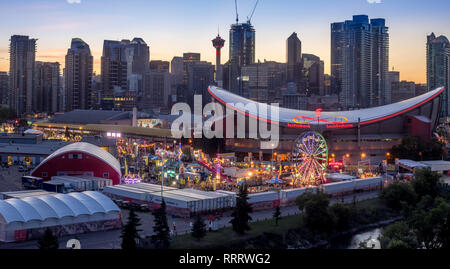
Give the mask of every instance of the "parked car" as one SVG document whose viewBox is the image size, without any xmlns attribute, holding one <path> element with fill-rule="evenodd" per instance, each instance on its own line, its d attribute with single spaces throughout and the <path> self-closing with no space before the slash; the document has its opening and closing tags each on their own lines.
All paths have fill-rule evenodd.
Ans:
<svg viewBox="0 0 450 269">
<path fill-rule="evenodd" d="M 122 208 L 127 209 L 131 208 L 130 207 L 130 202 L 128 201 L 123 201 L 122 204 Z"/>
<path fill-rule="evenodd" d="M 140 211 L 143 212 L 150 212 L 150 209 L 148 205 L 146 204 L 144 204 L 140 206 Z"/>
</svg>

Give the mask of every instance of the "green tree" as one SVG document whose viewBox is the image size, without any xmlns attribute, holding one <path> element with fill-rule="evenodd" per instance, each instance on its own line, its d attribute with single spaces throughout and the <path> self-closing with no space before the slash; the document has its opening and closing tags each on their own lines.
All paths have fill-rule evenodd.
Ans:
<svg viewBox="0 0 450 269">
<path fill-rule="evenodd" d="M 273 218 L 275 219 L 276 226 L 278 226 L 278 222 L 281 218 L 281 213 L 280 206 L 276 206 L 278 207 L 275 207 L 275 210 L 273 214 Z"/>
<path fill-rule="evenodd" d="M 350 224 L 351 215 L 351 211 L 348 205 L 343 204 L 339 203 L 338 203 L 331 205 L 329 208 L 329 212 L 333 220 L 334 226 L 337 230 L 344 230 L 348 228 L 349 228 Z"/>
<path fill-rule="evenodd" d="M 309 197 L 309 199 L 305 201 L 304 206 L 304 212 L 305 210 L 304 217 L 305 223 L 307 227 L 314 231 L 327 232 L 331 231 L 333 225 L 333 221 L 330 215 L 328 210 L 330 199 L 323 191 L 320 190 L 316 193 Z M 306 196 L 309 196 L 307 193 Z"/>
<path fill-rule="evenodd" d="M 204 222 L 204 221 L 200 215 L 201 214 L 197 214 L 196 219 L 193 225 L 192 229 L 191 236 L 197 239 L 198 241 L 205 236 L 206 236 L 206 225 Z"/>
<path fill-rule="evenodd" d="M 388 161 L 392 162 L 395 158 L 404 159 L 411 159 L 416 161 L 425 160 L 431 160 L 442 159 L 445 154 L 445 145 L 437 140 L 433 139 L 426 141 L 422 140 L 419 136 L 408 136 L 403 138 L 401 144 L 394 146 L 391 150 L 391 154 Z"/>
<path fill-rule="evenodd" d="M 417 197 L 417 195 L 411 185 L 407 183 L 395 182 L 386 187 L 382 190 L 381 197 L 386 203 L 390 207 L 393 209 L 398 210 L 402 209 L 402 206 L 404 203 L 409 204 L 415 204 Z"/>
<path fill-rule="evenodd" d="M 391 150 L 390 161 L 394 160 L 395 158 L 404 159 L 412 159 L 418 161 L 421 157 L 419 153 L 420 153 L 420 137 L 416 136 L 408 136 L 403 138 L 401 144 L 399 145 L 394 146 Z"/>
<path fill-rule="evenodd" d="M 442 198 L 439 197 L 435 199 L 433 208 L 428 210 L 418 209 L 411 220 L 411 225 L 413 228 L 419 242 L 428 249 L 450 249 L 450 204 Z"/>
<path fill-rule="evenodd" d="M 414 190 L 417 194 L 419 199 L 424 196 L 428 195 L 432 197 L 436 197 L 438 195 L 439 187 L 440 176 L 437 172 L 433 172 L 428 168 L 426 169 L 422 169 L 416 170 L 414 179 L 412 179 L 411 183 Z"/>
<path fill-rule="evenodd" d="M 411 247 L 405 242 L 400 240 L 394 239 L 392 240 L 391 240 L 386 248 L 389 249 L 411 249 Z"/>
<path fill-rule="evenodd" d="M 154 236 L 153 234 L 151 238 L 154 246 L 159 249 L 167 249 L 170 245 L 170 232 L 167 219 L 166 206 L 165 200 L 163 198 L 160 208 L 156 209 L 153 213 L 155 225 L 153 226 Z"/>
<path fill-rule="evenodd" d="M 311 200 L 314 195 L 314 194 L 312 191 L 308 190 L 306 192 L 299 196 L 295 199 L 295 202 L 301 212 L 303 212 L 305 208 L 306 203 L 307 201 Z"/>
<path fill-rule="evenodd" d="M 121 247 L 123 249 L 137 249 L 137 242 L 140 238 L 139 232 L 142 231 L 137 228 L 141 225 L 140 223 L 140 219 L 135 212 L 134 209 L 131 208 L 129 212 L 128 220 L 126 224 L 122 226 L 122 231 L 121 236 L 122 240 Z"/>
<path fill-rule="evenodd" d="M 381 246 L 383 249 L 388 248 L 398 248 L 406 246 L 410 249 L 414 249 L 418 247 L 417 240 L 413 232 L 406 222 L 402 221 L 389 225 L 382 233 L 380 239 Z"/>
<path fill-rule="evenodd" d="M 249 214 L 253 211 L 251 207 L 248 203 L 248 192 L 246 184 L 242 184 L 239 189 L 239 193 L 236 199 L 236 205 L 232 213 L 232 218 L 230 221 L 233 227 L 233 231 L 239 234 L 245 234 L 245 232 L 250 230 L 249 221 L 253 219 L 251 217 Z"/>
<path fill-rule="evenodd" d="M 37 244 L 39 249 L 58 249 L 59 247 L 59 242 L 58 238 L 54 235 L 50 229 L 51 228 L 47 228 L 44 233 L 43 236 L 38 239 Z"/>
</svg>

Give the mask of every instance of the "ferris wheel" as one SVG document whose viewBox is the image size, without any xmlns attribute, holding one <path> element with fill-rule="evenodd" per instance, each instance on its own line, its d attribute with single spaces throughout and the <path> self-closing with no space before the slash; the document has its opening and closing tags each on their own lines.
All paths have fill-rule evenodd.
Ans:
<svg viewBox="0 0 450 269">
<path fill-rule="evenodd" d="M 296 140 L 293 148 L 292 155 L 296 170 L 295 178 L 296 182 L 299 182 L 307 186 L 318 185 L 325 182 L 325 173 L 328 163 L 328 149 L 326 141 L 322 135 L 316 132 L 306 132 Z"/>
</svg>

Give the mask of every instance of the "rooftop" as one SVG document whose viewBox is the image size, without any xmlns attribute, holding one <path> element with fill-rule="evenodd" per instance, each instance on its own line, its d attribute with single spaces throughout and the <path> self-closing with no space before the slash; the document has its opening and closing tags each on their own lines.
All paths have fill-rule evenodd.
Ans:
<svg viewBox="0 0 450 269">
<path fill-rule="evenodd" d="M 273 118 L 270 116 L 260 117 L 255 109 L 251 111 L 245 111 L 249 116 L 266 121 L 270 121 L 274 123 L 291 124 L 318 125 L 337 125 L 348 124 L 352 126 L 359 123 L 363 125 L 381 121 L 388 118 L 403 114 L 436 98 L 443 93 L 444 88 L 442 87 L 413 98 L 400 102 L 383 106 L 358 110 L 329 112 L 321 112 L 320 117 L 316 117 L 317 113 L 313 111 L 298 110 L 283 108 L 277 108 L 265 104 L 261 104 L 232 93 L 228 91 L 215 86 L 210 86 L 208 90 L 214 98 L 223 104 L 241 113 L 247 108 L 238 104 L 248 105 L 252 105 L 256 108 L 260 105 L 266 105 L 268 114 L 272 111 L 279 110 L 279 118 Z"/>
</svg>

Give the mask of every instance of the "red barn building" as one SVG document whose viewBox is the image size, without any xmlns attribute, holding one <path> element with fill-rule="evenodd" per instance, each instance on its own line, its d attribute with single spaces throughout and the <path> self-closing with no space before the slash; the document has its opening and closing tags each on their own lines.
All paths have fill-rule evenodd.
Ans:
<svg viewBox="0 0 450 269">
<path fill-rule="evenodd" d="M 121 174 L 120 164 L 118 160 L 108 152 L 94 145 L 87 143 L 82 142 L 78 143 L 74 143 L 61 148 L 53 153 L 44 160 L 32 171 L 31 175 L 37 177 L 43 178 L 44 181 L 49 181 L 54 176 L 74 176 L 85 175 L 103 178 L 111 179 L 114 185 L 120 184 Z"/>
</svg>

